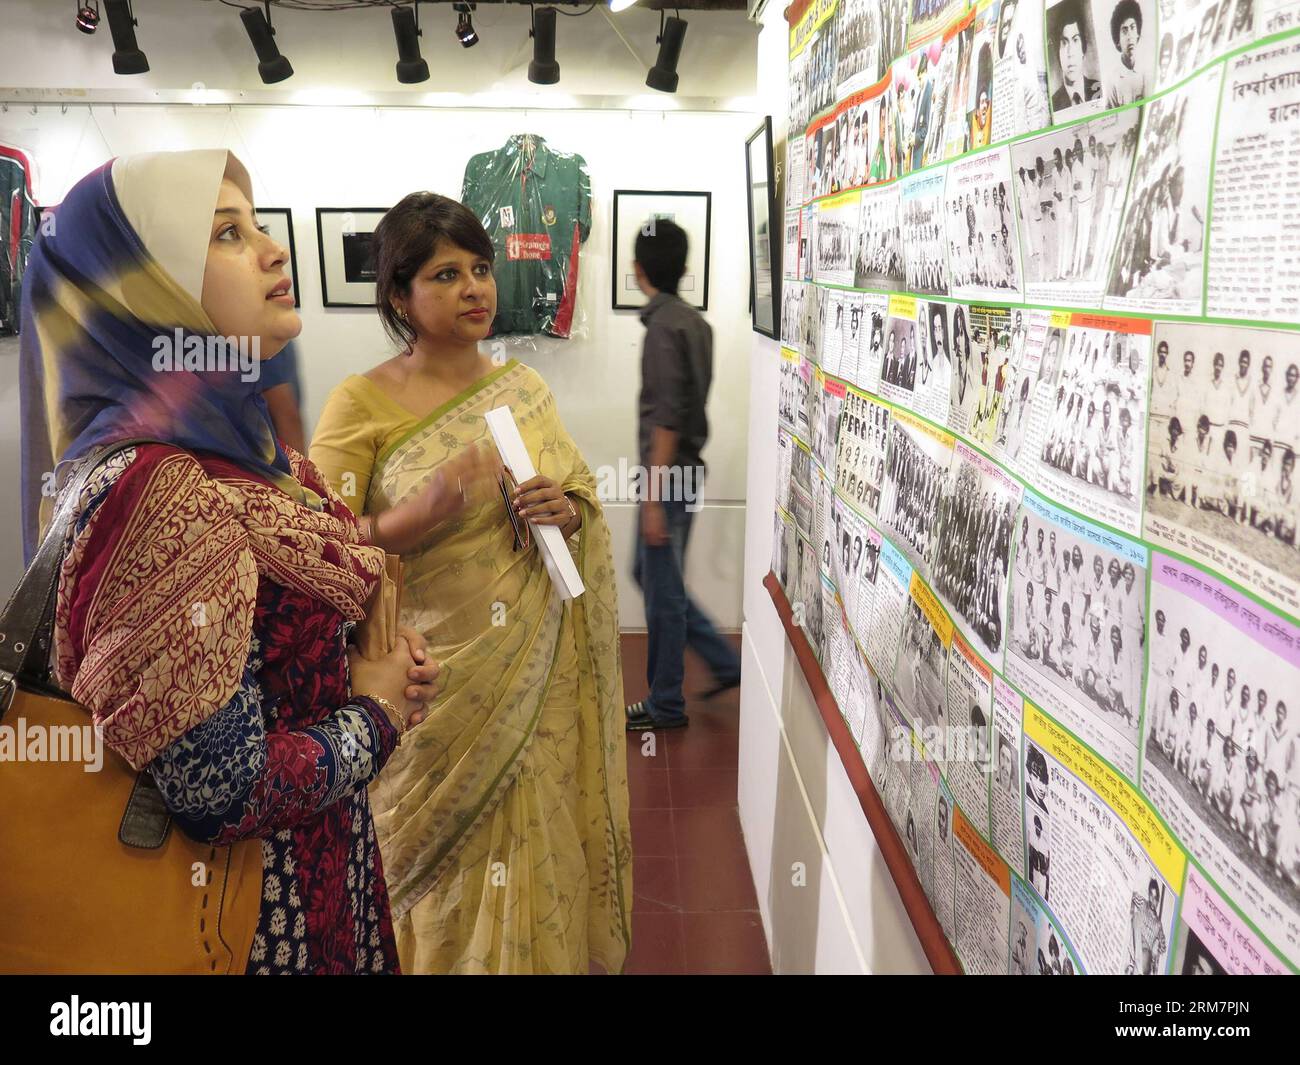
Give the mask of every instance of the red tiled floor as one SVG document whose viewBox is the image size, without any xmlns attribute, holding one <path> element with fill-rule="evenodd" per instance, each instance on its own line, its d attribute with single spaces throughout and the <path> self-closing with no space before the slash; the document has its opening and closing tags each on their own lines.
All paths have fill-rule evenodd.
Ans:
<svg viewBox="0 0 1300 1065">
<path fill-rule="evenodd" d="M 654 733 L 651 745 L 639 734 L 628 735 L 628 767 L 634 859 L 633 945 L 624 971 L 639 974 L 728 973 L 770 973 L 770 963 L 736 807 L 739 712 L 738 689 L 704 702 L 690 697 L 712 683 L 700 664 L 688 654 L 685 685 L 690 723 L 685 729 Z M 625 699 L 630 703 L 645 696 L 645 636 L 630 634 L 622 638 Z"/>
<path fill-rule="evenodd" d="M 744 855 L 700 855 L 678 856 L 678 896 L 684 913 L 747 910 L 757 915 L 757 899 L 747 859 Z"/>
<path fill-rule="evenodd" d="M 632 948 L 624 968 L 625 974 L 647 974 L 676 975 L 685 974 L 685 948 L 681 914 L 673 912 L 653 912 L 635 909 L 632 916 Z"/>
<path fill-rule="evenodd" d="M 682 856 L 696 856 L 723 853 L 729 855 L 745 853 L 737 809 L 733 807 L 705 807 L 683 808 L 674 811 L 674 830 L 676 837 L 676 852 Z"/>
<path fill-rule="evenodd" d="M 633 878 L 634 912 L 640 910 L 680 912 L 680 895 L 678 880 L 677 860 L 675 856 L 638 856 L 634 850 L 633 867 Z"/>
<path fill-rule="evenodd" d="M 670 807 L 660 809 L 636 809 L 631 812 L 631 828 L 637 856 L 675 857 L 678 853 L 675 841 L 674 813 Z"/>
<path fill-rule="evenodd" d="M 670 788 L 674 808 L 709 806 L 737 806 L 738 775 L 736 769 L 683 768 L 670 770 Z"/>
<path fill-rule="evenodd" d="M 771 975 L 770 960 L 761 920 L 757 912 L 720 912 L 703 914 L 684 914 L 682 918 L 686 950 L 686 971 L 693 974 Z"/>
<path fill-rule="evenodd" d="M 736 769 L 738 762 L 738 747 L 736 732 L 710 731 L 695 727 L 704 717 L 698 712 L 688 727 L 670 734 L 671 738 L 664 746 L 669 769 L 691 768 Z"/>
<path fill-rule="evenodd" d="M 671 806 L 669 782 L 667 769 L 644 771 L 629 771 L 629 788 L 630 808 L 634 810 L 652 808 L 667 808 Z"/>
</svg>

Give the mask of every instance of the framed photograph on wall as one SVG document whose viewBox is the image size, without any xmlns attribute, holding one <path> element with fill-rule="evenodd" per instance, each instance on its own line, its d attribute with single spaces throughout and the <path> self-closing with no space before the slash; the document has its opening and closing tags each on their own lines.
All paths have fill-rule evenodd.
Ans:
<svg viewBox="0 0 1300 1065">
<path fill-rule="evenodd" d="M 289 250 L 289 261 L 286 265 L 286 271 L 291 281 L 295 307 L 301 306 L 301 297 L 291 210 L 286 208 L 257 207 L 256 214 L 258 221 L 267 227 L 271 238 Z"/>
<path fill-rule="evenodd" d="M 373 307 L 375 300 L 375 270 L 371 253 L 371 241 L 375 227 L 386 212 L 387 208 L 316 208 L 316 217 L 323 303 L 324 307 Z"/>
<path fill-rule="evenodd" d="M 613 254 L 612 305 L 614 309 L 639 309 L 648 301 L 637 285 L 633 265 L 635 240 L 638 233 L 660 219 L 673 221 L 687 232 L 688 244 L 686 270 L 679 285 L 678 296 L 701 311 L 707 310 L 711 212 L 711 193 L 707 191 L 671 191 L 615 190 L 613 213 Z"/>
<path fill-rule="evenodd" d="M 746 160 L 750 274 L 750 305 L 753 330 L 771 338 L 777 338 L 776 309 L 779 305 L 781 271 L 779 259 L 780 242 L 771 239 L 773 220 L 779 218 L 777 211 L 776 184 L 774 179 L 771 117 L 767 116 L 763 123 L 746 141 Z"/>
</svg>

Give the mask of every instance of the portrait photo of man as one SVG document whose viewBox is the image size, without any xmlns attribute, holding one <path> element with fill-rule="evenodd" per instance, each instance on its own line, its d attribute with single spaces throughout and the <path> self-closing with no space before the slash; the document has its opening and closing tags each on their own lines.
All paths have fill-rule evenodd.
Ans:
<svg viewBox="0 0 1300 1065">
<path fill-rule="evenodd" d="M 1110 20 L 1111 39 L 1119 58 L 1119 64 L 1111 73 L 1107 80 L 1106 104 L 1108 108 L 1126 105 L 1143 98 L 1147 94 L 1146 72 L 1143 68 L 1143 51 L 1140 47 L 1143 33 L 1144 17 L 1138 0 L 1120 0 L 1113 9 Z"/>
<path fill-rule="evenodd" d="M 1089 67 L 1095 72 L 1096 61 L 1092 46 L 1093 31 L 1087 8 L 1080 0 L 1064 0 L 1049 11 L 1049 61 L 1054 60 L 1051 72 L 1054 89 L 1051 100 L 1053 113 L 1057 115 L 1102 97 L 1101 85 L 1097 78 L 1088 74 Z"/>
</svg>

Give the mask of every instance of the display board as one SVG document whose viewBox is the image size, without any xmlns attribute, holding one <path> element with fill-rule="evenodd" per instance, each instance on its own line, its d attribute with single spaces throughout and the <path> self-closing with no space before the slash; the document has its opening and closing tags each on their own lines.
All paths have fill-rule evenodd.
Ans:
<svg viewBox="0 0 1300 1065">
<path fill-rule="evenodd" d="M 815 0 L 791 6 L 777 502 L 772 564 L 953 951 L 966 973 L 1289 973 L 1300 967 L 1300 704 L 1300 647 L 1300 499 L 1294 489 L 1300 406 L 1300 2 L 1286 0 Z"/>
</svg>

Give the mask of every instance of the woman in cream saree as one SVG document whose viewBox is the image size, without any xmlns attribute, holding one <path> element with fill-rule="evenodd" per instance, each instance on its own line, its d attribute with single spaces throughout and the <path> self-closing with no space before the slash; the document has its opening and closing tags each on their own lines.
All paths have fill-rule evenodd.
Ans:
<svg viewBox="0 0 1300 1065">
<path fill-rule="evenodd" d="M 621 971 L 630 938 L 630 840 L 615 585 L 609 534 L 587 465 L 558 417 L 554 397 L 536 371 L 512 360 L 410 428 L 379 453 L 368 489 L 364 511 L 377 514 L 418 492 L 437 467 L 491 436 L 483 416 L 492 408 L 509 405 L 539 473 L 557 482 L 581 510 L 582 527 L 569 543 L 586 591 L 566 604 L 553 587 L 535 541 L 516 551 L 514 531 L 500 495 L 467 507 L 406 558 L 402 621 L 426 636 L 433 659 L 442 663 L 442 689 L 426 721 L 412 731 L 372 789 L 401 962 L 406 972 L 543 973 L 587 972 L 590 959 L 611 972 Z"/>
</svg>

